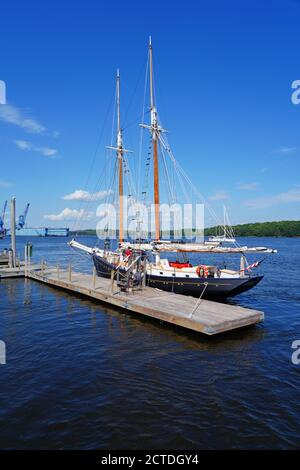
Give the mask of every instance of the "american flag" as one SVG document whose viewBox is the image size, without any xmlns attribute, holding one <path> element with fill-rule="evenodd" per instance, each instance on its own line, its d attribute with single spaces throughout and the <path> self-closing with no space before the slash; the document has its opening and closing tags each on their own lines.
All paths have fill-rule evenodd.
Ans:
<svg viewBox="0 0 300 470">
<path fill-rule="evenodd" d="M 259 266 L 265 258 L 262 259 L 262 260 L 254 262 L 253 264 L 249 265 L 245 268 L 239 271 L 242 272 L 248 270 L 252 270 L 250 269 L 255 268 Z"/>
</svg>

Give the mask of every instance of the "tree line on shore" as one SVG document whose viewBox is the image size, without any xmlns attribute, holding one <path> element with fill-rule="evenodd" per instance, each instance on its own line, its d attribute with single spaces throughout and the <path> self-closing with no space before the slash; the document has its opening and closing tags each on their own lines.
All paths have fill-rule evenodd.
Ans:
<svg viewBox="0 0 300 470">
<path fill-rule="evenodd" d="M 231 227 L 236 237 L 248 237 L 252 236 L 259 237 L 300 237 L 300 220 L 298 221 L 281 221 L 265 222 L 261 222 L 242 224 L 236 225 Z M 211 227 L 209 228 L 205 228 L 204 233 L 205 236 L 210 236 L 215 235 L 218 233 L 223 233 L 223 227 Z M 70 235 L 96 235 L 96 230 L 92 229 L 88 229 L 75 232 L 70 231 Z"/>
<path fill-rule="evenodd" d="M 261 222 L 242 224 L 232 226 L 233 231 L 235 236 L 238 237 L 254 236 L 257 237 L 300 237 L 300 221 L 274 221 L 272 222 Z M 222 233 L 224 228 L 212 227 L 205 229 L 205 236 L 214 235 L 217 233 Z"/>
</svg>

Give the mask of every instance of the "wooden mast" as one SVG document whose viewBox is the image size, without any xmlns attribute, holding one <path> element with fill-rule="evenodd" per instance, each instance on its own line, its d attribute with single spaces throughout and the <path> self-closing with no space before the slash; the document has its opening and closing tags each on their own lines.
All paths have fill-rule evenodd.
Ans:
<svg viewBox="0 0 300 470">
<path fill-rule="evenodd" d="M 124 240 L 123 225 L 123 143 L 121 126 L 120 109 L 120 73 L 118 68 L 117 73 L 117 112 L 118 118 L 117 149 L 117 153 L 119 169 L 119 241 L 121 244 Z"/>
<path fill-rule="evenodd" d="M 149 39 L 149 55 L 150 77 L 150 101 L 151 123 L 152 142 L 153 148 L 153 154 L 154 176 L 154 194 L 155 216 L 155 239 L 158 240 L 160 239 L 160 222 L 159 203 L 160 205 L 159 196 L 159 178 L 158 155 L 158 132 L 159 134 L 157 119 L 157 112 L 155 106 L 154 100 L 153 85 L 153 64 L 152 49 L 151 36 Z"/>
<path fill-rule="evenodd" d="M 119 242 L 122 243 L 124 242 L 123 211 L 123 207 L 124 203 L 123 198 L 123 154 L 132 152 L 123 148 L 123 139 L 121 126 L 120 115 L 120 74 L 118 68 L 116 78 L 116 90 L 117 112 L 117 143 L 116 147 L 112 146 L 107 146 L 107 148 L 117 151 L 118 167 L 118 175 L 119 183 L 118 181 L 119 191 Z"/>
<path fill-rule="evenodd" d="M 117 73 L 117 153 L 119 172 L 119 242 L 121 243 L 124 241 L 123 236 L 124 238 L 123 231 L 123 149 L 122 134 L 120 120 L 120 74 L 118 68 Z"/>
</svg>

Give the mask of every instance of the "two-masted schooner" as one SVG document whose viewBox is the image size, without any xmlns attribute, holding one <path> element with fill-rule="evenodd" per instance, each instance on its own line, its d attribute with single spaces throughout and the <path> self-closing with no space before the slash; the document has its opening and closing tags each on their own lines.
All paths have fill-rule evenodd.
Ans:
<svg viewBox="0 0 300 470">
<path fill-rule="evenodd" d="M 149 44 L 149 81 L 150 103 L 150 123 L 140 125 L 150 131 L 152 147 L 153 171 L 153 199 L 155 210 L 155 237 L 153 241 L 139 239 L 130 242 L 125 240 L 123 222 L 123 180 L 124 158 L 127 151 L 123 146 L 123 138 L 120 114 L 120 75 L 118 70 L 116 78 L 117 132 L 116 147 L 109 147 L 116 151 L 118 170 L 119 240 L 119 244 L 116 250 L 87 246 L 73 239 L 69 244 L 74 248 L 84 251 L 92 257 L 98 276 L 110 278 L 113 272 L 125 275 L 127 270 L 132 267 L 133 255 L 137 253 L 142 254 L 144 260 L 147 259 L 144 272 L 142 274 L 146 285 L 171 292 L 199 297 L 212 298 L 223 298 L 237 295 L 250 289 L 256 285 L 262 280 L 263 276 L 253 274 L 252 270 L 261 263 L 258 261 L 249 265 L 245 257 L 245 253 L 271 253 L 277 251 L 266 247 L 253 247 L 241 246 L 236 243 L 232 246 L 227 246 L 217 240 L 200 242 L 184 243 L 180 241 L 165 240 L 161 239 L 160 219 L 159 146 L 163 146 L 169 151 L 169 147 L 162 136 L 164 130 L 159 123 L 154 94 L 153 75 L 153 58 L 151 38 Z M 179 261 L 171 261 L 161 253 L 172 253 L 185 254 L 190 253 L 241 253 L 241 260 L 239 269 L 233 270 L 211 265 L 198 264 L 194 265 L 186 258 Z M 137 277 L 142 275 L 136 272 Z"/>
</svg>

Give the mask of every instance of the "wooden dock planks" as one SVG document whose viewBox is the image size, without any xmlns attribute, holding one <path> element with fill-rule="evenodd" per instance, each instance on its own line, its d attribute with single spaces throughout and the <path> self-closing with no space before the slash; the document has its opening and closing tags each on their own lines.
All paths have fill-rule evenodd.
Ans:
<svg viewBox="0 0 300 470">
<path fill-rule="evenodd" d="M 193 297 L 170 293 L 153 288 L 147 287 L 142 290 L 136 290 L 132 293 L 120 292 L 115 284 L 113 293 L 111 289 L 111 280 L 97 277 L 95 281 L 95 288 L 93 288 L 93 279 L 92 275 L 72 271 L 71 280 L 68 271 L 57 272 L 57 268 L 46 268 L 48 269 L 31 271 L 28 277 L 52 286 L 58 287 L 67 291 L 79 293 L 93 299 L 137 313 L 161 320 L 208 335 L 212 335 L 254 324 L 263 321 L 264 317 L 263 312 L 237 306 L 205 300 L 200 300 Z M 196 306 L 196 310 L 192 313 Z"/>
<path fill-rule="evenodd" d="M 20 266 L 22 267 L 11 268 L 5 267 L 1 267 L 0 270 L 0 279 L 10 278 L 23 277 L 25 276 L 25 272 L 24 267 Z"/>
</svg>

